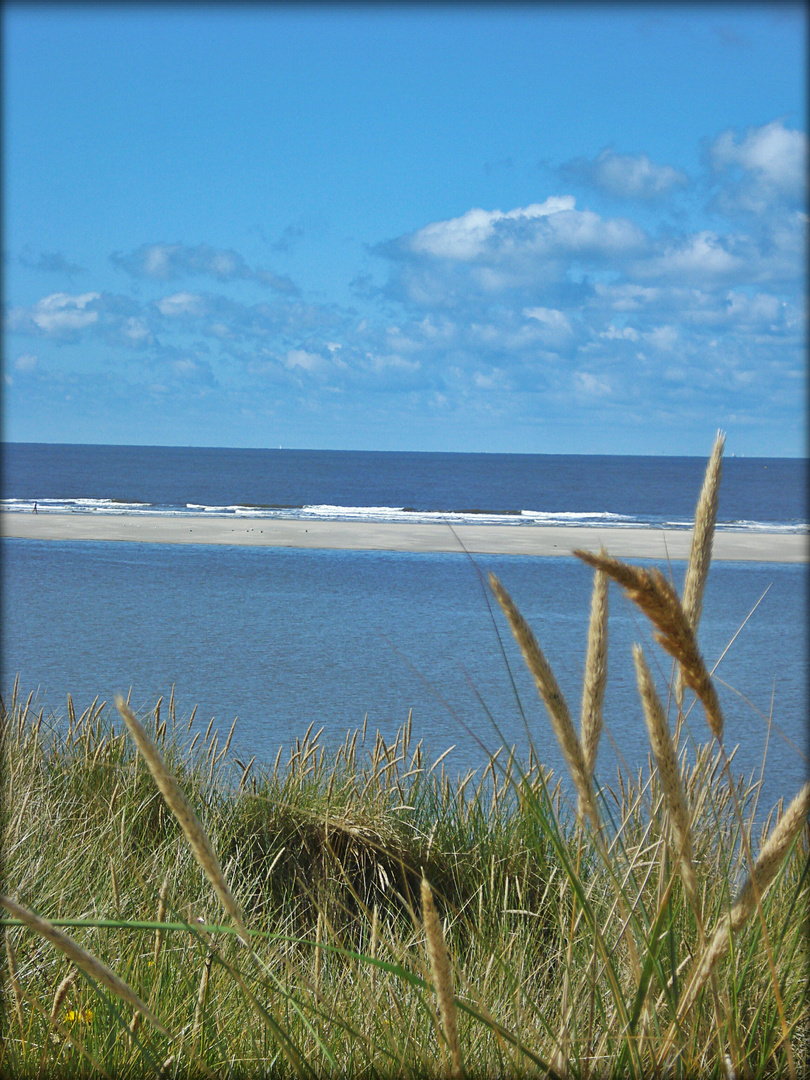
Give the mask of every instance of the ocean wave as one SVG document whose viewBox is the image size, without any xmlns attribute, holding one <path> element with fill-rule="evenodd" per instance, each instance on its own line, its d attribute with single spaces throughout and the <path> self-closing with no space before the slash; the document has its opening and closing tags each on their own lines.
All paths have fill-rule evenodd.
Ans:
<svg viewBox="0 0 810 1080">
<path fill-rule="evenodd" d="M 691 520 L 622 515 L 606 511 L 549 511 L 528 509 L 494 511 L 483 509 L 422 510 L 412 507 L 370 506 L 344 506 L 333 504 L 294 506 L 249 505 L 245 504 L 213 505 L 186 503 L 181 506 L 97 498 L 43 499 L 36 500 L 39 513 L 180 517 L 203 516 L 263 519 L 288 519 L 334 521 L 364 521 L 369 522 L 504 525 L 520 528 L 539 526 L 572 526 L 627 528 L 649 527 L 675 531 L 689 530 L 692 526 Z M 808 532 L 807 521 L 769 522 L 750 520 L 718 521 L 717 530 L 792 533 Z M 4 511 L 28 513 L 33 511 L 34 499 L 3 498 L 0 505 Z"/>
</svg>

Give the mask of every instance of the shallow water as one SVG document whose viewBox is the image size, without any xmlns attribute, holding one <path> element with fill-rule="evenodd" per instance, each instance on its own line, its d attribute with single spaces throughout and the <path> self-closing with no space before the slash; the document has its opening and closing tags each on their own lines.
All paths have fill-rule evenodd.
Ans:
<svg viewBox="0 0 810 1080">
<path fill-rule="evenodd" d="M 18 672 L 24 692 L 34 689 L 47 710 L 63 710 L 68 690 L 81 710 L 97 695 L 108 701 L 132 688 L 132 704 L 147 709 L 175 683 L 179 713 L 188 717 L 194 704 L 204 725 L 212 715 L 223 738 L 237 714 L 234 751 L 271 762 L 280 744 L 291 745 L 313 720 L 332 748 L 364 720 L 390 737 L 413 709 L 413 735 L 437 754 L 456 744 L 447 762 L 452 773 L 481 765 L 486 750 L 514 743 L 525 754 L 530 736 L 542 760 L 556 770 L 562 763 L 547 718 L 502 616 L 491 612 L 478 569 L 495 571 L 531 624 L 556 673 L 574 715 L 578 716 L 592 573 L 576 559 L 417 554 L 139 544 L 5 540 L 2 546 L 2 689 L 5 698 Z M 745 775 L 760 767 L 772 717 L 762 804 L 769 807 L 782 795 L 791 796 L 807 776 L 807 566 L 717 563 L 711 571 L 699 641 L 710 666 L 718 659 L 763 593 L 765 597 L 718 667 L 729 749 L 739 743 L 736 765 Z M 603 782 L 612 782 L 619 753 L 633 769 L 647 759 L 645 728 L 635 690 L 630 645 L 642 641 L 663 691 L 671 664 L 652 639 L 648 624 L 612 585 L 607 725 L 596 772 Z M 688 723 L 697 742 L 707 739 L 706 723 L 697 707 Z M 683 563 L 674 565 L 676 585 L 681 586 Z"/>
</svg>

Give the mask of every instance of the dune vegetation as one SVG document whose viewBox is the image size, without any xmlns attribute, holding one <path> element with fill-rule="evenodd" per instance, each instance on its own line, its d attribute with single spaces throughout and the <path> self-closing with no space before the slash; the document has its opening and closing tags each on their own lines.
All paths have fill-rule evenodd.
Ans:
<svg viewBox="0 0 810 1080">
<path fill-rule="evenodd" d="M 531 750 L 526 761 L 504 746 L 479 771 L 455 778 L 412 737 L 409 717 L 390 744 L 363 727 L 334 752 L 323 744 L 317 721 L 270 765 L 239 759 L 218 732 L 162 701 L 140 718 L 125 703 L 93 703 L 78 716 L 69 697 L 65 716 L 48 718 L 19 689 L 0 707 L 3 947 L 1 1076 L 334 1077 L 801 1077 L 809 1075 L 808 902 L 810 895 L 810 783 L 786 796 L 761 825 L 758 777 L 740 778 L 725 744 L 723 707 L 698 645 L 698 630 L 714 532 L 724 442 L 718 435 L 698 503 L 692 549 L 681 597 L 662 572 L 592 553 L 577 553 L 595 574 L 583 690 L 577 722 L 532 631 L 496 578 L 489 583 L 535 681 L 570 774 L 553 778 Z M 650 746 L 648 766 L 634 775 L 598 776 L 611 589 L 622 588 L 652 625 L 661 652 L 611 658 L 611 676 L 635 679 Z"/>
</svg>

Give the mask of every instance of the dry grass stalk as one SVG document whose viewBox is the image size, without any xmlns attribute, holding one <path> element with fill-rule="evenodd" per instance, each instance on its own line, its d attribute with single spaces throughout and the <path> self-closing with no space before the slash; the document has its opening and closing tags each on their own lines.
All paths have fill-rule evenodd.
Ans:
<svg viewBox="0 0 810 1080">
<path fill-rule="evenodd" d="M 678 1010 L 678 1023 L 682 1022 L 711 974 L 728 949 L 730 935 L 739 931 L 757 908 L 759 899 L 763 896 L 776 876 L 796 837 L 810 816 L 810 780 L 803 787 L 795 797 L 763 846 L 730 911 L 721 920 L 711 940 L 700 958 Z"/>
<path fill-rule="evenodd" d="M 755 910 L 757 903 L 757 894 L 762 895 L 774 879 L 797 834 L 806 822 L 810 813 L 810 781 L 808 781 L 792 801 L 761 849 L 753 868 L 739 892 L 731 912 L 731 926 L 736 932 Z"/>
<path fill-rule="evenodd" d="M 169 880 L 169 874 L 168 871 L 158 893 L 157 922 L 161 923 L 165 921 Z M 162 948 L 164 936 L 163 931 L 159 929 L 156 930 L 153 962 L 156 969 Z"/>
<path fill-rule="evenodd" d="M 208 878 L 223 908 L 233 921 L 241 939 L 248 945 L 249 939 L 240 911 L 227 883 L 211 843 L 197 815 L 174 777 L 165 766 L 154 744 L 134 714 L 119 696 L 117 706 L 164 799 L 181 826 L 196 859 Z"/>
<path fill-rule="evenodd" d="M 121 916 L 120 897 L 115 866 L 114 858 L 110 855 L 110 868 L 114 902 L 117 916 L 120 920 Z"/>
<path fill-rule="evenodd" d="M 607 678 L 608 576 L 598 569 L 595 573 L 591 605 L 581 716 L 580 734 L 586 770 L 593 777 L 599 742 L 603 725 L 603 704 Z M 606 554 L 603 549 L 600 554 Z"/>
<path fill-rule="evenodd" d="M 59 1010 L 71 986 L 75 981 L 77 971 L 73 970 L 58 984 L 53 1001 L 50 1019 L 51 1026 L 53 1025 L 58 1016 Z"/>
<path fill-rule="evenodd" d="M 142 1019 L 140 1012 L 135 1011 L 128 1027 L 128 1032 L 131 1042 L 134 1042 L 135 1037 L 141 1025 Z"/>
<path fill-rule="evenodd" d="M 676 752 L 663 709 L 642 650 L 637 644 L 633 649 L 638 686 L 652 749 L 656 760 L 670 816 L 671 829 L 684 887 L 698 922 L 702 924 L 697 885 L 693 863 L 693 851 L 691 825 Z"/>
<path fill-rule="evenodd" d="M 684 584 L 682 607 L 692 629 L 696 634 L 702 612 L 703 598 L 711 561 L 713 540 L 716 523 L 722 467 L 722 457 L 726 434 L 718 431 L 707 467 L 701 492 L 696 509 L 693 536 Z M 675 698 L 678 709 L 682 710 L 683 696 L 683 672 L 679 666 L 675 687 Z"/>
<path fill-rule="evenodd" d="M 649 569 L 630 565 L 610 556 L 575 550 L 575 555 L 594 568 L 601 569 L 622 586 L 630 598 L 650 620 L 656 629 L 655 637 L 662 646 L 681 666 L 685 682 L 701 700 L 711 729 L 718 742 L 722 743 L 723 717 L 716 691 L 697 645 L 693 631 L 674 588 L 657 568 Z"/>
<path fill-rule="evenodd" d="M 142 1013 L 158 1031 L 168 1036 L 168 1032 L 146 1005 L 123 980 L 97 958 L 49 922 L 5 896 L 0 896 L 0 902 L 10 913 L 13 917 L 18 919 L 34 932 L 48 941 L 91 978 L 100 983 L 121 999 Z"/>
<path fill-rule="evenodd" d="M 11 983 L 16 1015 L 21 1034 L 25 1037 L 25 1030 L 22 1011 L 22 993 L 18 978 L 16 960 L 16 956 L 8 929 L 6 929 L 5 938 L 5 944 L 9 973 L 9 978 Z"/>
<path fill-rule="evenodd" d="M 206 996 L 210 974 L 214 953 L 212 949 L 209 949 L 206 954 L 199 984 L 193 1024 L 191 1036 L 192 1046 L 196 1048 L 197 1042 L 201 1029 Z"/>
<path fill-rule="evenodd" d="M 375 901 L 373 908 L 371 930 L 370 947 L 369 954 L 372 960 L 376 959 L 379 940 L 379 912 L 378 905 Z M 371 970 L 371 987 L 373 993 L 376 985 L 376 965 L 372 965 Z"/>
<path fill-rule="evenodd" d="M 590 819 L 595 829 L 599 830 L 599 817 L 593 790 L 591 777 L 587 768 L 583 751 L 571 719 L 569 710 L 552 670 L 530 628 L 507 592 L 494 575 L 490 573 L 489 581 L 497 600 L 505 614 L 527 665 L 532 674 L 545 705 L 577 790 L 580 806 Z"/>
<path fill-rule="evenodd" d="M 713 539 L 717 515 L 722 467 L 722 457 L 725 440 L 724 433 L 718 432 L 706 471 L 703 485 L 696 509 L 694 531 L 683 591 L 683 610 L 693 630 L 696 631 L 702 614 L 703 598 L 711 560 Z"/>
<path fill-rule="evenodd" d="M 220 758 L 224 757 L 227 753 L 234 733 L 238 718 L 236 716 L 233 721 L 230 729 L 223 749 L 220 753 Z"/>
<path fill-rule="evenodd" d="M 436 911 L 430 886 L 423 876 L 421 884 L 421 897 L 423 921 L 426 937 L 428 954 L 444 1033 L 451 1052 L 451 1075 L 454 1079 L 463 1077 L 462 1057 L 457 1025 L 457 1017 L 452 974 L 441 925 Z"/>
<path fill-rule="evenodd" d="M 320 976 L 322 960 L 322 950 L 321 946 L 323 937 L 323 914 L 320 909 L 317 916 L 313 980 L 315 989 L 317 995 L 320 991 Z"/>
</svg>

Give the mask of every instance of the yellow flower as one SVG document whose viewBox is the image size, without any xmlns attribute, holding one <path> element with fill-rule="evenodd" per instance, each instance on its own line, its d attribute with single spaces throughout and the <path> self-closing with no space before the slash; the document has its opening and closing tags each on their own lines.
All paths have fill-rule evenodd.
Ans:
<svg viewBox="0 0 810 1080">
<path fill-rule="evenodd" d="M 88 1023 L 92 1022 L 93 1012 L 90 1008 L 83 1011 L 78 1010 L 69 1010 L 65 1017 L 65 1022 L 75 1022 Z"/>
</svg>

